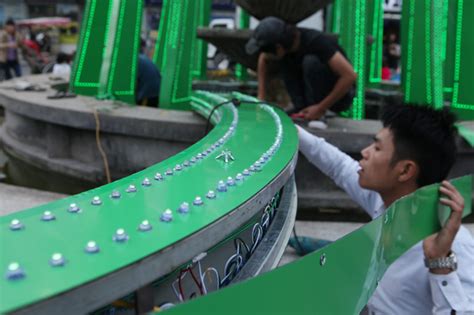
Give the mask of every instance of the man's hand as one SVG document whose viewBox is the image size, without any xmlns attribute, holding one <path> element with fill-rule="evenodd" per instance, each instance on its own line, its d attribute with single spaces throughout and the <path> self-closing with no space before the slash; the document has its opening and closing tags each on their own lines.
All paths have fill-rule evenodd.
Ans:
<svg viewBox="0 0 474 315">
<path fill-rule="evenodd" d="M 320 118 L 324 115 L 326 111 L 323 107 L 318 104 L 316 104 L 307 107 L 298 113 L 304 115 L 304 119 L 309 120 L 316 120 Z"/>
<path fill-rule="evenodd" d="M 463 209 L 464 209 L 464 199 L 453 185 L 447 181 L 442 181 L 439 191 L 447 197 L 440 198 L 440 203 L 450 207 L 451 209 L 451 214 L 445 224 L 440 231 L 426 238 L 423 242 L 423 250 L 426 258 L 431 259 L 447 257 L 451 249 L 455 237 L 461 225 Z M 435 270 L 429 270 L 433 273 L 440 274 L 446 274 L 452 271 L 451 270 L 437 269 Z"/>
</svg>

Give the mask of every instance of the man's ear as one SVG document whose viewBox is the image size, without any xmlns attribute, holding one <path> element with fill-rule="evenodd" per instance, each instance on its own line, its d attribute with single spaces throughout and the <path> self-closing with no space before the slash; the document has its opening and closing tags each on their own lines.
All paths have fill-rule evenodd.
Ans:
<svg viewBox="0 0 474 315">
<path fill-rule="evenodd" d="M 398 176 L 398 180 L 401 182 L 405 182 L 414 180 L 418 177 L 419 173 L 419 168 L 416 162 L 415 162 L 411 160 L 402 160 L 397 163 Z"/>
</svg>

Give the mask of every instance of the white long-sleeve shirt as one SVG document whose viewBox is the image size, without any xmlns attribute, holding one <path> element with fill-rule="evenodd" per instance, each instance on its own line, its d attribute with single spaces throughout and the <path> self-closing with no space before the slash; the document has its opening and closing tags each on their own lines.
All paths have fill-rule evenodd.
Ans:
<svg viewBox="0 0 474 315">
<path fill-rule="evenodd" d="M 414 314 L 418 315 L 427 314 L 451 314 L 451 310 L 456 310 L 456 314 L 474 314 L 474 240 L 468 230 L 461 226 L 453 243 L 452 250 L 456 253 L 458 260 L 458 270 L 445 275 L 432 274 L 424 265 L 424 255 L 421 242 L 418 243 L 401 256 L 388 268 L 368 304 L 370 314 Z M 359 164 L 349 156 L 324 140 L 299 127 L 300 150 L 310 162 L 333 180 L 340 187 L 374 219 L 385 211 L 383 202 L 379 194 L 373 191 L 363 189 L 358 182 L 359 177 L 358 172 Z"/>
</svg>

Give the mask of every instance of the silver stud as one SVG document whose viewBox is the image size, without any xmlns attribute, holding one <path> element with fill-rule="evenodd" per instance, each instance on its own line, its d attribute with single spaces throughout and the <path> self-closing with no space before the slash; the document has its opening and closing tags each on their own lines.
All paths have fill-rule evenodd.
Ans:
<svg viewBox="0 0 474 315">
<path fill-rule="evenodd" d="M 197 158 L 193 157 L 190 159 L 190 163 L 196 163 L 196 159 Z"/>
<path fill-rule="evenodd" d="M 21 221 L 17 219 L 13 219 L 10 224 L 10 228 L 13 232 L 14 231 L 20 230 L 24 228 L 24 225 L 20 222 Z"/>
<path fill-rule="evenodd" d="M 244 177 L 243 176 L 241 173 L 238 173 L 235 178 L 237 181 L 242 181 Z"/>
<path fill-rule="evenodd" d="M 189 167 L 190 166 L 190 162 L 187 160 L 186 159 L 183 163 L 184 168 L 185 167 Z"/>
<path fill-rule="evenodd" d="M 216 195 L 214 191 L 211 190 L 207 193 L 206 197 L 209 199 L 215 199 L 216 197 Z"/>
<path fill-rule="evenodd" d="M 89 241 L 86 246 L 85 249 L 86 252 L 92 254 L 98 253 L 100 251 L 99 247 L 95 241 Z"/>
<path fill-rule="evenodd" d="M 152 229 L 152 225 L 150 224 L 148 220 L 145 220 L 141 222 L 138 228 L 140 231 L 144 232 L 148 231 Z"/>
<path fill-rule="evenodd" d="M 121 196 L 120 192 L 116 190 L 112 191 L 112 192 L 110 196 L 113 199 L 119 199 Z"/>
<path fill-rule="evenodd" d="M 76 205 L 78 204 L 72 203 L 71 203 L 68 209 L 68 212 L 73 213 L 78 213 L 81 209 Z"/>
<path fill-rule="evenodd" d="M 128 240 L 129 236 L 126 234 L 124 229 L 120 228 L 118 229 L 117 229 L 113 237 L 113 240 L 116 242 L 124 242 Z"/>
<path fill-rule="evenodd" d="M 264 153 L 263 155 L 263 159 L 266 160 L 270 159 L 269 158 L 269 154 L 268 153 Z"/>
<path fill-rule="evenodd" d="M 173 175 L 173 171 L 170 169 L 169 169 L 165 171 L 165 175 L 168 176 L 172 176 Z"/>
<path fill-rule="evenodd" d="M 187 202 L 183 202 L 183 204 L 182 202 L 178 209 L 178 212 L 185 214 L 189 212 L 189 204 Z"/>
<path fill-rule="evenodd" d="M 206 151 L 207 155 L 208 154 L 212 153 L 212 149 L 210 148 L 209 147 Z"/>
<path fill-rule="evenodd" d="M 225 182 L 221 180 L 221 181 L 218 182 L 217 189 L 220 192 L 226 192 L 227 190 L 227 186 Z"/>
<path fill-rule="evenodd" d="M 199 206 L 203 204 L 202 198 L 198 196 L 194 199 L 193 203 L 194 205 Z"/>
<path fill-rule="evenodd" d="M 325 265 L 326 261 L 326 255 L 324 254 L 323 253 L 320 257 L 320 265 L 323 266 Z"/>
<path fill-rule="evenodd" d="M 205 151 L 204 151 L 201 153 L 203 157 L 205 157 L 209 154 Z"/>
<path fill-rule="evenodd" d="M 258 162 L 261 164 L 264 164 L 266 160 L 262 157 L 263 158 L 260 158 Z"/>
<path fill-rule="evenodd" d="M 203 157 L 202 153 L 198 153 L 196 156 L 196 159 L 202 159 Z"/>
<path fill-rule="evenodd" d="M 45 211 L 41 217 L 41 220 L 44 221 L 51 221 L 55 220 L 55 218 L 54 214 L 53 214 L 49 211 Z"/>
<path fill-rule="evenodd" d="M 221 145 L 226 141 L 222 138 L 218 140 L 218 143 Z"/>
<path fill-rule="evenodd" d="M 65 262 L 66 262 L 65 259 L 62 254 L 58 253 L 54 253 L 49 261 L 50 265 L 54 267 L 64 266 Z"/>
<path fill-rule="evenodd" d="M 181 171 L 182 169 L 182 168 L 181 164 L 177 164 L 174 168 L 175 171 Z"/>
<path fill-rule="evenodd" d="M 126 190 L 127 193 L 133 193 L 137 192 L 137 190 L 135 186 L 136 185 L 129 185 L 129 186 Z"/>
<path fill-rule="evenodd" d="M 248 169 L 244 169 L 242 173 L 244 176 L 250 176 L 250 173 Z"/>
<path fill-rule="evenodd" d="M 142 186 L 148 187 L 151 186 L 151 181 L 147 178 L 145 178 L 142 182 Z"/>
<path fill-rule="evenodd" d="M 91 202 L 92 205 L 101 205 L 102 203 L 101 199 L 97 196 L 93 197 L 93 198 Z"/>
<path fill-rule="evenodd" d="M 154 177 L 155 180 L 159 181 L 163 180 L 163 177 L 161 173 L 156 173 Z"/>
<path fill-rule="evenodd" d="M 251 165 L 249 169 L 251 172 L 256 172 L 256 169 L 254 165 Z"/>
<path fill-rule="evenodd" d="M 227 185 L 230 186 L 235 186 L 235 180 L 231 177 L 229 176 L 227 179 Z"/>
<path fill-rule="evenodd" d="M 6 278 L 9 280 L 17 280 L 22 278 L 25 277 L 25 272 L 17 262 L 13 262 L 8 265 L 8 266 L 6 274 Z"/>
<path fill-rule="evenodd" d="M 172 221 L 173 217 L 172 212 L 170 209 L 166 209 L 161 215 L 160 219 L 164 222 L 168 222 Z"/>
</svg>

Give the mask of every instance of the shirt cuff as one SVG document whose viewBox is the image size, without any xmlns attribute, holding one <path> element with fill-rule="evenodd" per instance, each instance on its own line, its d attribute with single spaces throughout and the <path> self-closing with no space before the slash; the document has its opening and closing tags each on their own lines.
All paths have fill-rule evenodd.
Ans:
<svg viewBox="0 0 474 315">
<path fill-rule="evenodd" d="M 299 143 L 299 150 L 307 157 L 311 155 L 311 150 L 314 149 L 314 144 L 325 140 L 316 136 L 310 133 L 303 128 L 297 125 L 296 126 L 298 131 Z"/>
<path fill-rule="evenodd" d="M 429 278 L 434 306 L 434 314 L 449 314 L 451 310 L 461 311 L 465 311 L 469 309 L 469 300 L 464 291 L 457 273 L 454 271 L 445 275 L 441 275 L 429 273 Z"/>
</svg>

